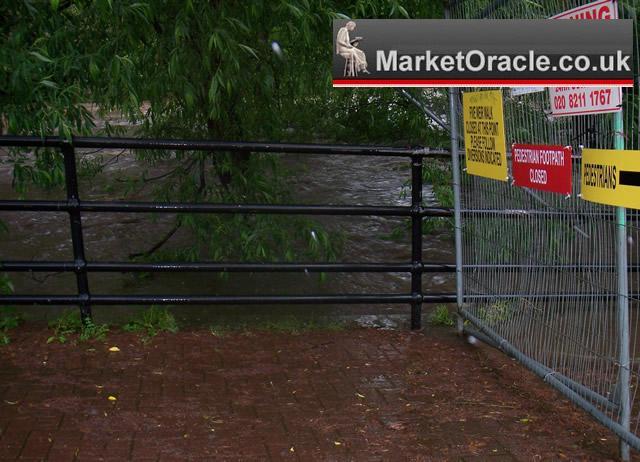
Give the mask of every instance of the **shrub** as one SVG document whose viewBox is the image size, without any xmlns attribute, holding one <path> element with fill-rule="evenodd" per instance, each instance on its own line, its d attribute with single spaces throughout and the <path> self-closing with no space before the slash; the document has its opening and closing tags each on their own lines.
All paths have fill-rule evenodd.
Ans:
<svg viewBox="0 0 640 462">
<path fill-rule="evenodd" d="M 141 313 L 132 320 L 123 326 L 124 331 L 143 333 L 147 340 L 162 332 L 169 332 L 174 333 L 179 330 L 175 318 L 167 308 L 161 308 L 156 306 L 152 306 Z"/>
<path fill-rule="evenodd" d="M 104 340 L 110 328 L 105 324 L 95 324 L 92 320 L 88 319 L 83 323 L 79 313 L 75 310 L 67 310 L 61 314 L 59 318 L 49 323 L 49 327 L 54 330 L 54 334 L 48 338 L 47 343 L 51 343 L 56 341 L 60 343 L 64 343 L 69 340 L 72 335 L 77 334 L 80 341 L 99 340 Z"/>
<path fill-rule="evenodd" d="M 15 328 L 19 325 L 22 320 L 21 316 L 14 312 L 9 308 L 4 307 L 0 307 L 0 345 L 4 345 L 9 344 L 11 340 L 8 334 L 8 330 Z"/>
<path fill-rule="evenodd" d="M 445 305 L 438 305 L 432 314 L 431 313 L 430 322 L 432 325 L 441 326 L 451 327 L 455 324 L 454 320 L 450 313 L 448 309 Z"/>
</svg>

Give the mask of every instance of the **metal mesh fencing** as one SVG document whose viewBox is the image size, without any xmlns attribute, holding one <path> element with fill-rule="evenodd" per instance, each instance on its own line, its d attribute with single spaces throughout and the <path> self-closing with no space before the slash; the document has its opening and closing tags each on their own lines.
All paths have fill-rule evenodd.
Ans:
<svg viewBox="0 0 640 462">
<path fill-rule="evenodd" d="M 623 89 L 623 132 L 614 131 L 614 114 L 604 114 L 554 118 L 549 115 L 550 102 L 547 91 L 512 97 L 508 89 L 503 90 L 507 145 L 517 143 L 572 145 L 574 154 L 572 193 L 570 197 L 512 186 L 510 182 L 501 182 L 461 173 L 461 187 L 463 284 L 466 303 L 462 311 L 464 317 L 506 351 L 515 356 L 580 405 L 634 448 L 640 450 L 640 398 L 637 393 L 640 379 L 640 211 L 627 209 L 627 236 L 629 301 L 628 322 L 619 309 L 618 261 L 616 208 L 580 200 L 580 155 L 582 147 L 613 149 L 616 136 L 623 136 L 625 149 L 638 149 L 640 116 L 638 108 L 638 42 L 634 48 L 634 88 Z M 533 19 L 548 18 L 564 11 L 591 2 L 554 0 L 548 1 L 468 0 L 451 2 L 449 14 L 452 19 Z M 618 2 L 619 18 L 634 18 L 634 35 L 637 41 L 636 1 Z M 624 329 L 629 329 L 630 363 L 621 365 L 620 356 L 624 349 Z M 630 418 L 626 415 L 625 392 L 629 392 Z M 458 99 L 455 109 L 461 122 L 461 103 Z"/>
</svg>

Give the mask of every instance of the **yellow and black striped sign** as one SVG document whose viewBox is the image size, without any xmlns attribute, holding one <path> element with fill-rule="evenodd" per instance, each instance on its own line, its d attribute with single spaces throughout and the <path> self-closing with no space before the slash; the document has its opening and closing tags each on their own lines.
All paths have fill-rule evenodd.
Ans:
<svg viewBox="0 0 640 462">
<path fill-rule="evenodd" d="M 581 194 L 583 199 L 593 202 L 636 209 L 640 209 L 640 151 L 624 150 L 583 149 L 582 154 L 581 179 Z"/>
</svg>

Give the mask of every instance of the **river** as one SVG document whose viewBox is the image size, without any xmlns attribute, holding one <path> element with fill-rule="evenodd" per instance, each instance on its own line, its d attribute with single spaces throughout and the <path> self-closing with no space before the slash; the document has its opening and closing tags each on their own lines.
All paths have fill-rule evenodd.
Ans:
<svg viewBox="0 0 640 462">
<path fill-rule="evenodd" d="M 91 273 L 89 290 L 96 294 L 240 294 L 244 295 L 277 294 L 404 293 L 410 291 L 410 275 L 398 273 L 346 273 L 328 274 L 323 280 L 318 274 L 268 273 L 249 274 L 233 273 L 224 278 L 216 274 L 200 273 L 157 273 L 145 278 L 119 273 Z M 406 205 L 410 202 L 400 194 L 403 185 L 410 177 L 409 160 L 392 158 L 285 154 L 281 156 L 284 164 L 291 171 L 290 186 L 294 202 L 309 204 Z M 198 324 L 249 322 L 257 318 L 264 320 L 278 315 L 335 316 L 355 319 L 364 324 L 394 325 L 409 318 L 409 306 L 400 305 L 291 306 L 173 306 L 172 311 L 182 322 Z M 153 217 L 148 214 L 87 214 L 82 215 L 86 255 L 89 260 L 126 260 L 129 253 L 145 250 L 171 227 L 172 216 Z M 72 260 L 72 253 L 68 217 L 65 213 L 33 213 L 1 212 L 0 219 L 7 224 L 9 231 L 0 241 L 0 259 L 5 260 Z M 389 217 L 319 217 L 318 221 L 329 230 L 339 230 L 346 238 L 340 260 L 347 262 L 405 262 L 410 260 L 409 234 L 405 239 L 393 240 L 388 237 L 396 227 L 407 223 L 405 219 Z M 95 179 L 81 179 L 80 198 L 88 200 L 113 200 L 112 186 L 124 176 L 136 175 L 145 168 L 129 152 L 103 151 L 94 154 L 113 161 Z M 73 273 L 11 273 L 17 294 L 68 294 L 76 291 Z M 454 260 L 453 240 L 447 231 L 423 237 L 424 262 L 450 263 Z M 424 273 L 422 289 L 426 292 L 453 292 L 455 288 L 452 274 Z M 117 322 L 129 317 L 136 307 L 93 307 L 97 322 Z M 18 198 L 11 185 L 11 166 L 4 162 L 0 166 L 0 198 Z M 23 307 L 26 318 L 49 319 L 59 313 L 62 307 Z M 31 190 L 25 197 L 35 199 L 63 199 L 64 191 Z M 426 205 L 436 205 L 429 185 L 425 185 L 424 193 Z M 184 242 L 190 236 L 178 233 L 175 238 Z M 161 163 L 150 174 L 165 171 Z"/>
</svg>

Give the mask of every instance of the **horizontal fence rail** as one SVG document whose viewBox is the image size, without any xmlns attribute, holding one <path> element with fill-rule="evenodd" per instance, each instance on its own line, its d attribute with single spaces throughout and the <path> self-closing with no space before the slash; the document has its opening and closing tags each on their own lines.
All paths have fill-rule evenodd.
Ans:
<svg viewBox="0 0 640 462">
<path fill-rule="evenodd" d="M 185 262 L 143 263 L 117 262 L 87 262 L 86 266 L 88 271 L 99 272 L 411 272 L 414 266 L 410 263 L 379 263 L 375 264 L 365 263 L 239 263 Z M 74 262 L 64 261 L 39 262 L 31 261 L 5 261 L 0 264 L 0 270 L 19 272 L 30 271 L 38 272 L 65 271 L 75 271 L 77 267 Z M 419 265 L 423 272 L 455 272 L 455 266 L 448 264 L 423 264 Z"/>
<path fill-rule="evenodd" d="M 422 274 L 426 272 L 453 272 L 456 268 L 451 264 L 424 263 L 422 256 L 422 220 L 428 217 L 452 217 L 452 209 L 439 207 L 423 207 L 422 202 L 423 182 L 422 178 L 423 158 L 450 157 L 449 152 L 441 149 L 315 144 L 298 144 L 193 140 L 168 140 L 124 138 L 78 137 L 71 139 L 56 137 L 1 136 L 0 146 L 16 148 L 57 148 L 63 153 L 67 200 L 0 200 L 0 210 L 18 212 L 63 212 L 69 215 L 74 261 L 0 261 L 0 270 L 10 272 L 72 272 L 76 274 L 77 295 L 26 295 L 16 294 L 0 296 L 0 304 L 29 305 L 79 305 L 83 320 L 91 318 L 91 305 L 144 305 L 148 304 L 179 305 L 240 305 L 303 304 L 409 304 L 411 308 L 411 328 L 421 328 L 421 309 L 423 303 L 445 303 L 454 301 L 455 297 L 452 293 L 424 294 L 422 290 Z M 81 201 L 78 190 L 75 148 L 104 148 L 187 151 L 226 152 L 294 153 L 330 155 L 404 157 L 411 161 L 411 206 L 266 204 L 236 204 L 111 201 Z M 261 214 L 354 216 L 382 216 L 403 217 L 411 219 L 411 261 L 398 263 L 246 263 L 222 262 L 105 262 L 89 261 L 85 256 L 81 215 L 86 213 L 178 213 Z M 380 272 L 403 272 L 411 274 L 411 293 L 404 294 L 271 295 L 267 296 L 221 295 L 127 295 L 95 294 L 90 291 L 88 277 L 89 272 Z"/>
<path fill-rule="evenodd" d="M 204 262 L 168 262 L 154 263 L 120 262 L 86 262 L 86 269 L 90 272 L 252 272 L 395 272 L 409 272 L 413 269 L 413 265 L 409 263 L 226 263 Z M 616 270 L 615 265 L 596 265 L 592 266 L 578 265 L 463 265 L 463 269 L 467 270 L 482 269 L 491 269 L 497 271 L 534 271 L 559 270 L 583 272 L 590 271 L 595 268 L 601 271 L 611 272 Z M 5 261 L 0 263 L 0 270 L 11 272 L 70 272 L 78 270 L 78 266 L 73 261 Z M 456 269 L 454 264 L 424 263 L 420 265 L 423 273 L 454 273 Z M 629 265 L 628 272 L 640 272 L 640 265 Z"/>
<path fill-rule="evenodd" d="M 412 148 L 400 148 L 379 146 L 355 145 L 276 143 L 248 142 L 238 142 L 199 140 L 146 139 L 132 138 L 75 137 L 71 140 L 58 137 L 8 136 L 1 136 L 0 141 L 0 146 L 15 147 L 42 147 L 61 148 L 72 144 L 76 148 L 136 149 L 165 150 L 171 150 L 180 151 L 185 150 L 208 151 L 283 153 L 297 153 L 339 155 L 381 156 L 390 157 L 439 156 L 451 156 L 448 150 L 426 148 L 422 147 Z"/>
<path fill-rule="evenodd" d="M 281 205 L 259 204 L 220 204 L 198 203 L 166 203 L 111 201 L 17 201 L 0 201 L 0 210 L 11 211 L 37 211 L 60 212 L 75 210 L 86 212 L 139 213 L 207 213 L 230 214 L 284 214 L 288 215 L 379 216 L 409 217 L 416 215 L 420 217 L 449 217 L 453 214 L 450 209 L 434 207 L 421 207 L 417 208 L 397 206 L 352 206 L 330 205 Z"/>
<path fill-rule="evenodd" d="M 191 305 L 257 305 L 280 304 L 390 304 L 437 303 L 448 303 L 455 300 L 455 295 L 444 293 L 442 294 L 424 294 L 420 295 L 402 294 L 365 294 L 313 295 L 224 296 L 208 295 L 92 295 L 87 299 L 80 295 L 17 295 L 3 296 L 0 300 L 4 303 L 19 305 L 72 305 L 81 303 L 86 300 L 95 305 L 147 305 L 151 304 L 160 305 L 186 304 Z"/>
</svg>

